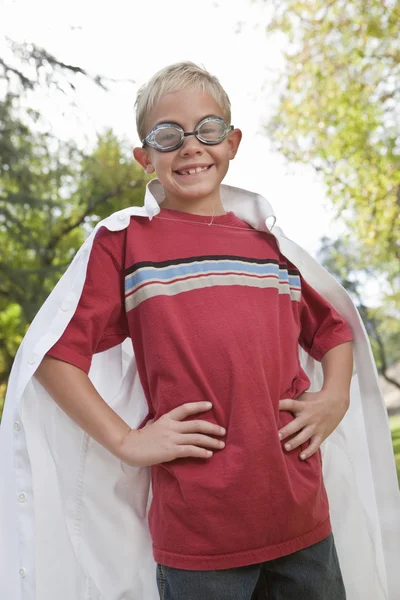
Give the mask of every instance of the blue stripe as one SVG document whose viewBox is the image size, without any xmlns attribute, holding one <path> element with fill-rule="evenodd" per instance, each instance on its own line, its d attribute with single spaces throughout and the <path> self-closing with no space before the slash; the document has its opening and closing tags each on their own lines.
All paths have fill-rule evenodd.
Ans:
<svg viewBox="0 0 400 600">
<path fill-rule="evenodd" d="M 300 288 L 301 286 L 300 277 L 298 276 L 289 275 L 289 284 L 292 286 L 298 287 Z"/>
<path fill-rule="evenodd" d="M 294 275 L 288 274 L 288 270 L 286 269 L 280 269 L 279 274 L 280 281 L 283 282 L 289 283 L 291 285 L 296 287 L 300 287 L 300 277 L 296 275 Z"/>
<path fill-rule="evenodd" d="M 185 264 L 172 267 L 165 267 L 161 269 L 153 268 L 144 268 L 131 275 L 127 276 L 125 282 L 125 291 L 127 292 L 136 286 L 154 278 L 162 280 L 173 278 L 199 274 L 209 271 L 218 272 L 227 271 L 241 272 L 247 274 L 267 275 L 269 274 L 279 276 L 279 269 L 278 265 L 272 264 L 257 265 L 252 263 L 247 264 L 240 261 L 212 261 L 208 262 L 203 262 L 196 264 Z M 290 276 L 291 279 L 295 279 L 300 285 L 299 278 Z M 283 281 L 290 282 L 284 277 L 279 278 Z"/>
</svg>

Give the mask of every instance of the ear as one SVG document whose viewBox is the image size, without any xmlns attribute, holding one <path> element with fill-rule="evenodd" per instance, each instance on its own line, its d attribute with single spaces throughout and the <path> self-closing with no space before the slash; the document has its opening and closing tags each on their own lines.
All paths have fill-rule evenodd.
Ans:
<svg viewBox="0 0 400 600">
<path fill-rule="evenodd" d="M 135 159 L 142 167 L 146 173 L 153 173 L 155 170 L 151 160 L 148 153 L 146 149 L 141 147 L 135 147 L 133 151 L 133 155 Z"/>
<path fill-rule="evenodd" d="M 242 131 L 239 129 L 234 129 L 229 135 L 227 139 L 229 148 L 229 160 L 231 160 L 235 157 L 239 147 L 242 137 Z"/>
</svg>

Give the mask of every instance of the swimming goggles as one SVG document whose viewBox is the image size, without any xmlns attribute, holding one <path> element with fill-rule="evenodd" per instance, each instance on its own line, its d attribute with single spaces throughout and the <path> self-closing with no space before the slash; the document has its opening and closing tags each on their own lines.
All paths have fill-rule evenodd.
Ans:
<svg viewBox="0 0 400 600">
<path fill-rule="evenodd" d="M 147 136 L 142 141 L 142 147 L 149 146 L 161 152 L 169 152 L 177 149 L 183 144 L 185 137 L 193 135 L 202 143 L 208 145 L 215 145 L 222 142 L 234 128 L 221 118 L 216 116 L 208 116 L 201 120 L 196 126 L 195 130 L 191 132 L 184 132 L 183 128 L 176 123 L 171 122 L 161 123 L 155 126 Z"/>
</svg>

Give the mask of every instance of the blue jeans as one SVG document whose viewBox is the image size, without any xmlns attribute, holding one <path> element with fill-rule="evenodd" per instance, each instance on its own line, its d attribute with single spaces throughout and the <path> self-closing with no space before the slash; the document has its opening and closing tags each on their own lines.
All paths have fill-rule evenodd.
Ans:
<svg viewBox="0 0 400 600">
<path fill-rule="evenodd" d="M 160 600 L 346 600 L 346 595 L 332 533 L 329 537 L 314 545 L 284 557 L 258 564 L 223 570 L 205 571 L 181 570 L 157 564 L 157 582 Z"/>
</svg>

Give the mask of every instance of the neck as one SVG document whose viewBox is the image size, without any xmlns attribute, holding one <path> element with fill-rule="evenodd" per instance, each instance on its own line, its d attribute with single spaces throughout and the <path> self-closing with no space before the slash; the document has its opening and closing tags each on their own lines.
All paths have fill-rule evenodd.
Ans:
<svg viewBox="0 0 400 600">
<path fill-rule="evenodd" d="M 166 192 L 165 200 L 161 203 L 161 208 L 167 208 L 177 210 L 183 212 L 207 216 L 218 216 L 226 214 L 226 212 L 222 205 L 219 193 L 215 195 L 201 198 L 194 198 L 172 197 Z"/>
</svg>

